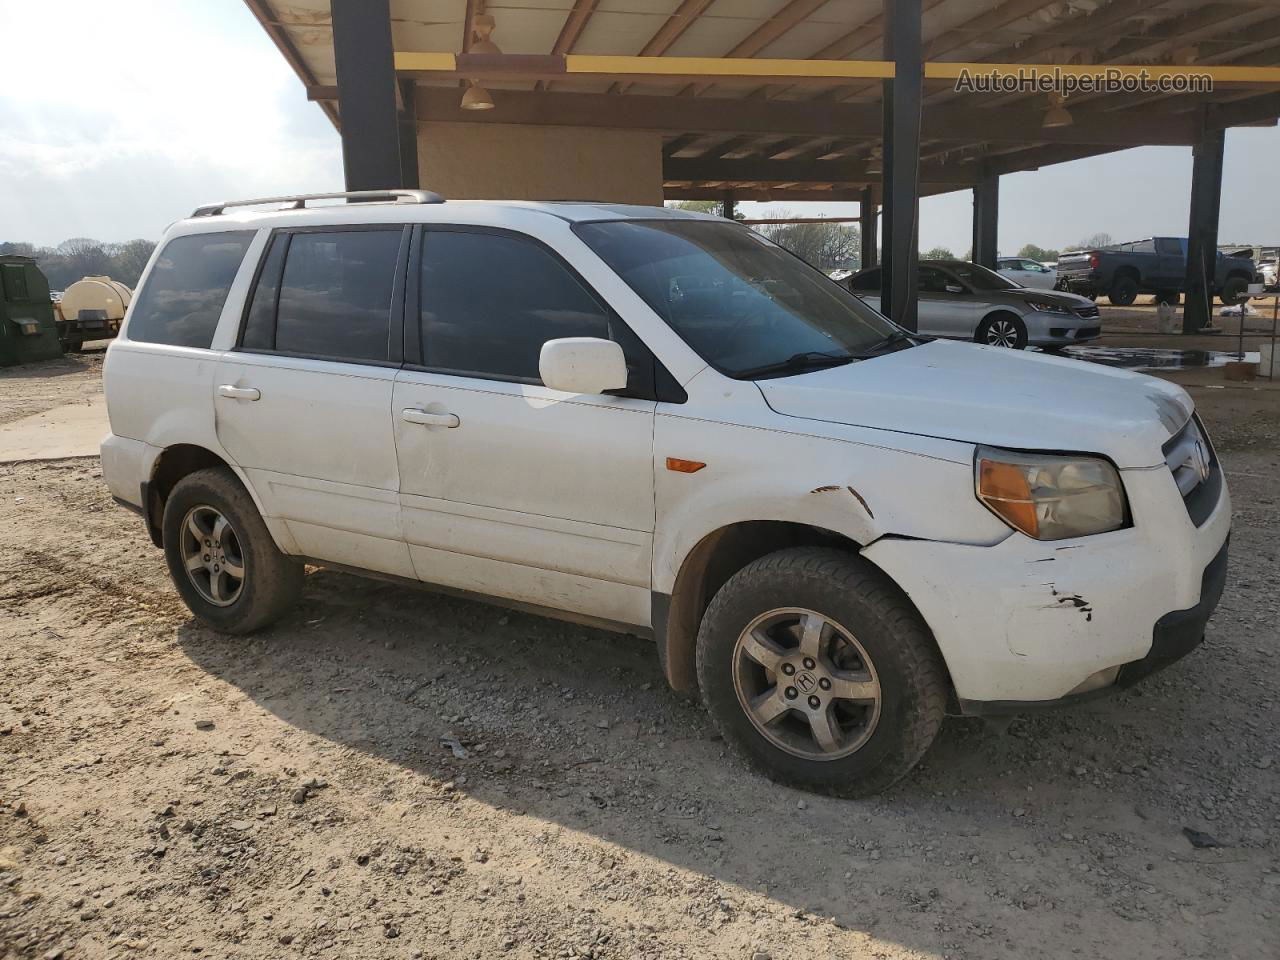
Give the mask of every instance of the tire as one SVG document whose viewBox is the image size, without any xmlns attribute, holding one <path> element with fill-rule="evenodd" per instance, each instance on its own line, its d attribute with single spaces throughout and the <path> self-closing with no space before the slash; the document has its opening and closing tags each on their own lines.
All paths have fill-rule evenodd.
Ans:
<svg viewBox="0 0 1280 960">
<path fill-rule="evenodd" d="M 197 470 L 176 483 L 166 502 L 162 522 L 164 552 L 174 586 L 197 619 L 222 632 L 236 634 L 251 633 L 279 619 L 296 601 L 303 586 L 304 564 L 280 553 L 246 489 L 227 467 Z M 198 527 L 209 550 L 202 551 L 193 534 Z M 186 559 L 189 555 L 197 567 L 189 573 Z M 216 518 L 222 518 L 227 524 L 221 528 Z"/>
<path fill-rule="evenodd" d="M 1135 277 L 1126 274 L 1115 278 L 1108 294 L 1108 298 L 1113 305 L 1122 306 L 1128 306 L 1133 304 L 1139 292 L 1139 286 Z"/>
<path fill-rule="evenodd" d="M 697 675 L 704 704 L 722 735 L 747 761 L 771 779 L 800 788 L 848 797 L 874 795 L 898 781 L 918 763 L 939 732 L 946 700 L 946 672 L 930 633 L 917 611 L 886 576 L 862 558 L 835 549 L 803 547 L 774 552 L 742 568 L 717 592 L 702 620 L 696 649 Z M 811 644 L 798 645 L 800 624 L 816 617 L 825 623 Z M 748 705 L 776 700 L 777 715 L 763 721 Z M 771 671 L 745 651 L 748 646 L 765 659 L 782 652 Z M 839 697 L 841 689 L 872 696 L 858 703 Z M 763 631 L 772 646 L 754 646 L 745 639 Z M 815 731 L 820 727 L 833 733 L 824 748 Z"/>
<path fill-rule="evenodd" d="M 68 353 L 78 353 L 82 351 L 84 341 L 78 340 L 68 341 L 64 343 L 64 350 Z"/>
<path fill-rule="evenodd" d="M 1028 342 L 1028 333 L 1024 322 L 1016 314 L 1001 311 L 988 315 L 979 325 L 975 334 L 975 342 L 1019 350 L 1025 349 Z"/>
<path fill-rule="evenodd" d="M 1156 295 L 1155 300 L 1156 304 L 1164 303 L 1172 306 L 1176 306 L 1180 303 L 1181 296 L 1180 292 L 1176 291 L 1162 291 Z"/>
<path fill-rule="evenodd" d="M 1222 305 L 1233 306 L 1241 303 L 1248 299 L 1247 292 L 1248 282 L 1244 277 L 1234 276 L 1226 279 L 1219 294 L 1219 300 Z"/>
</svg>

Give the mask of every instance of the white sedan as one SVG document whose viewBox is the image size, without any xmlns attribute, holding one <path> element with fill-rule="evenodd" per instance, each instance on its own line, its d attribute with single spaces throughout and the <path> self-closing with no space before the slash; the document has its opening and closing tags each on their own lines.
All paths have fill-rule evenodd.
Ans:
<svg viewBox="0 0 1280 960">
<path fill-rule="evenodd" d="M 999 258 L 997 264 L 998 272 L 1022 286 L 1037 289 L 1054 289 L 1057 279 L 1056 270 L 1037 261 L 1021 257 L 1016 258 Z"/>
</svg>

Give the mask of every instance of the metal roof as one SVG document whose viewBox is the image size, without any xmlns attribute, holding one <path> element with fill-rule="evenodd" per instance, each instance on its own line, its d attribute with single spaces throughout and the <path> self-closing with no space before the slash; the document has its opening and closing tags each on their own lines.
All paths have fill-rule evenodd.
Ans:
<svg viewBox="0 0 1280 960">
<path fill-rule="evenodd" d="M 417 72 L 416 105 L 419 121 L 550 123 L 661 130 L 664 140 L 664 179 L 668 196 L 713 195 L 732 187 L 740 198 L 846 199 L 879 180 L 876 161 L 882 83 L 874 78 L 767 80 L 643 76 L 616 79 L 585 70 L 518 76 L 495 71 L 482 79 L 498 107 L 481 113 L 460 110 L 458 72 Z M 505 55 L 526 55 L 531 64 L 548 56 L 737 58 L 861 62 L 882 59 L 882 0 L 390 0 L 395 53 L 468 53 L 472 45 L 471 16 L 485 11 L 497 22 L 491 37 Z M 1273 68 L 1280 62 L 1280 3 L 1267 0 L 923 0 L 924 57 L 934 65 L 969 63 Z M 973 185 L 980 166 L 999 174 L 1146 144 L 1193 144 L 1207 116 L 1218 126 L 1271 123 L 1280 115 L 1280 88 L 1222 83 L 1210 94 L 1075 94 L 1066 102 L 1075 122 L 1065 128 L 1044 129 L 1045 94 L 956 94 L 953 81 L 926 77 L 920 192 L 937 193 Z M 246 0 L 315 98 L 338 124 L 329 0 Z"/>
</svg>

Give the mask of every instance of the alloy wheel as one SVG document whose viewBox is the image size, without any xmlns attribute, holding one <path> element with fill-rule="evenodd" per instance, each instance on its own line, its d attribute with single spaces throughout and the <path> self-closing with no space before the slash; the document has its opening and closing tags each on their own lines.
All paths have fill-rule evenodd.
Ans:
<svg viewBox="0 0 1280 960">
<path fill-rule="evenodd" d="M 989 324 L 987 331 L 986 342 L 991 345 L 1007 348 L 1012 348 L 1016 346 L 1018 339 L 1018 330 L 1012 321 L 1004 319 L 996 319 Z"/>
<path fill-rule="evenodd" d="M 866 651 L 849 630 L 818 612 L 803 608 L 779 608 L 757 616 L 742 632 L 735 644 L 733 660 L 734 686 L 739 702 L 756 729 L 773 745 L 799 758 L 822 761 L 836 760 L 858 751 L 873 734 L 881 714 L 882 692 L 876 671 Z"/>
<path fill-rule="evenodd" d="M 246 577 L 245 558 L 236 532 L 225 516 L 213 506 L 199 505 L 188 510 L 181 525 L 182 555 L 184 566 L 190 581 L 203 599 L 217 606 L 230 606 L 238 599 L 243 589 Z"/>
</svg>

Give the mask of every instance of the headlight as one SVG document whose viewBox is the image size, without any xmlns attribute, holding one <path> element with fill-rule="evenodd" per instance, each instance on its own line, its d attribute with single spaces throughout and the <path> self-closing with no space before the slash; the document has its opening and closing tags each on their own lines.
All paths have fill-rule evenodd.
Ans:
<svg viewBox="0 0 1280 960">
<path fill-rule="evenodd" d="M 1107 461 L 1092 457 L 1025 454 L 979 446 L 975 458 L 975 487 L 979 500 L 1014 529 L 1038 540 L 1056 540 L 1105 532 L 1125 526 L 1127 519 L 1127 505 L 1118 471 Z"/>
<path fill-rule="evenodd" d="M 1069 315 L 1073 312 L 1068 308 L 1059 304 L 1037 301 L 1027 301 L 1027 305 L 1036 311 L 1059 314 Z"/>
</svg>

